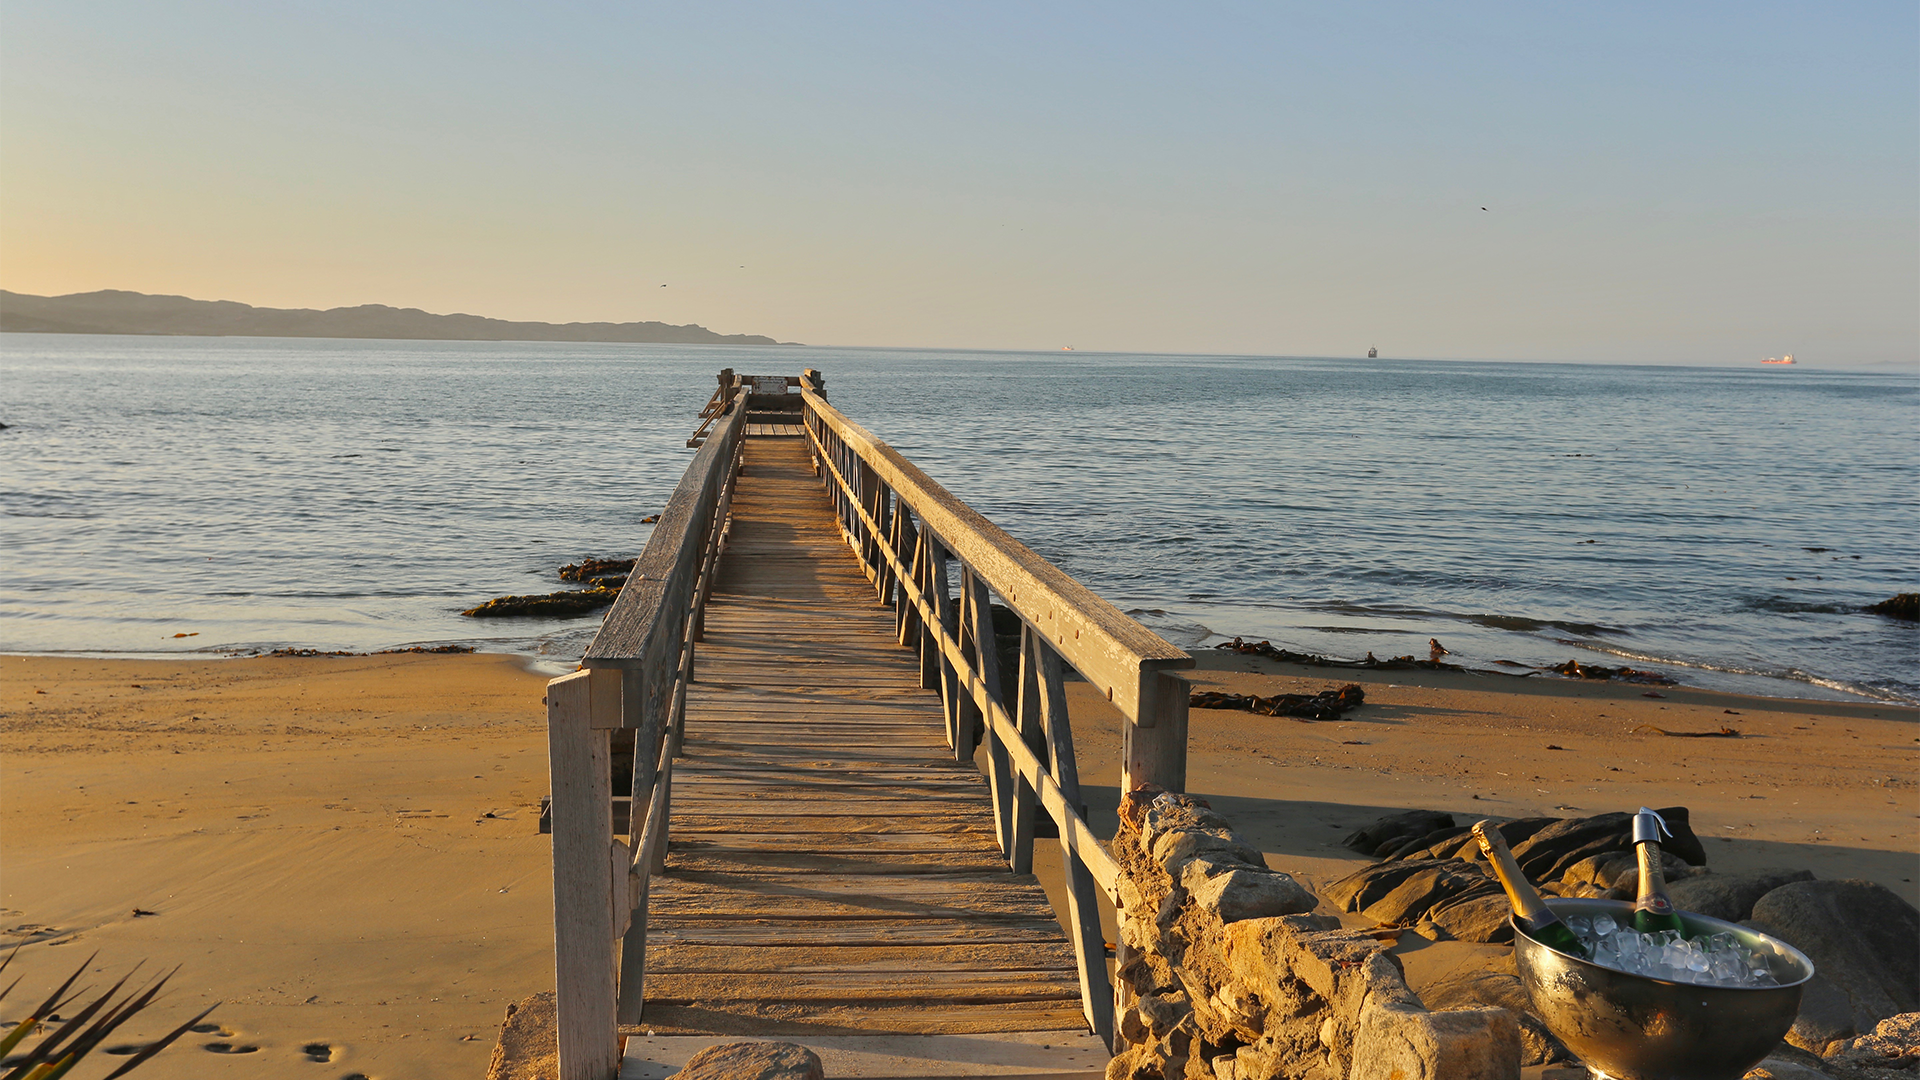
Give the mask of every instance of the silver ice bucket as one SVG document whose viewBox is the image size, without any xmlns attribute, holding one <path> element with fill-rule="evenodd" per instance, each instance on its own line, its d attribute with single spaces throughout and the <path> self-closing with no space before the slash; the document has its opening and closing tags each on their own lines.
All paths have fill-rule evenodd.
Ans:
<svg viewBox="0 0 1920 1080">
<path fill-rule="evenodd" d="M 1731 934 L 1747 948 L 1764 955 L 1778 986 L 1726 987 L 1678 983 L 1603 967 L 1558 951 L 1527 936 L 1515 923 L 1515 961 L 1534 1014 L 1591 1069 L 1615 1080 L 1737 1080 L 1777 1045 L 1797 1017 L 1803 987 L 1815 970 L 1805 955 L 1786 943 L 1736 924 L 1680 911 L 1689 932 Z M 1598 899 L 1546 898 L 1557 916 L 1608 914 L 1623 926 L 1631 922 L 1632 904 Z"/>
</svg>

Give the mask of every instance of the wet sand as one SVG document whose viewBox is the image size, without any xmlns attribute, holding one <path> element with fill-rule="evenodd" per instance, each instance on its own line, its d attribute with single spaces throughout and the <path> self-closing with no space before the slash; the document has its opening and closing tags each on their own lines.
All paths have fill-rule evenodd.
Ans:
<svg viewBox="0 0 1920 1080">
<path fill-rule="evenodd" d="M 9 974 L 49 988 L 94 950 L 100 979 L 136 963 L 183 967 L 167 1002 L 128 1044 L 219 999 L 222 1030 L 187 1038 L 141 1070 L 149 1077 L 480 1077 L 506 1003 L 552 984 L 548 841 L 535 833 L 536 801 L 547 790 L 541 677 L 498 655 L 154 661 L 0 657 L 0 943 L 27 942 Z M 1203 709 L 1192 712 L 1189 782 L 1267 852 L 1270 862 L 1315 884 L 1365 862 L 1338 841 L 1375 817 L 1416 806 L 1470 815 L 1580 814 L 1686 804 L 1714 867 L 1805 866 L 1823 877 L 1868 877 L 1915 901 L 1920 847 L 1920 711 L 1883 705 L 1777 700 L 1648 687 L 1418 672 L 1331 672 L 1206 650 L 1196 687 L 1267 694 L 1361 683 L 1369 703 L 1340 722 L 1314 723 Z M 1083 684 L 1068 687 L 1095 828 L 1110 834 L 1117 794 L 1118 718 Z M 1447 945 L 1402 948 L 1411 976 L 1457 961 Z M 1677 730 L 1740 729 L 1740 739 L 1686 739 L 1631 733 L 1641 723 Z M 1048 885 L 1057 847 L 1041 842 L 1037 860 Z"/>
</svg>

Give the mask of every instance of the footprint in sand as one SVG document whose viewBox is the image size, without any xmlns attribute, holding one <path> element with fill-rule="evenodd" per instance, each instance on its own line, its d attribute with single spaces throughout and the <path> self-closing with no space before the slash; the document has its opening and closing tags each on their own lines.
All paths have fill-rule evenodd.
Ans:
<svg viewBox="0 0 1920 1080">
<path fill-rule="evenodd" d="M 120 1044 L 101 1048 L 102 1052 L 113 1055 L 126 1056 L 133 1055 L 145 1049 L 147 1044 Z"/>
<path fill-rule="evenodd" d="M 259 1047 L 246 1044 L 236 1044 L 225 1042 L 215 1042 L 204 1045 L 203 1049 L 213 1053 L 228 1054 L 250 1054 L 258 1051 Z"/>
<path fill-rule="evenodd" d="M 301 1047 L 301 1052 L 310 1062 L 324 1063 L 332 1061 L 336 1055 L 336 1048 L 326 1042 L 311 1042 Z"/>
<path fill-rule="evenodd" d="M 232 1031 L 225 1029 L 221 1024 L 208 1022 L 195 1025 L 189 1029 L 193 1032 L 199 1034 L 216 1034 L 223 1038 L 231 1038 L 236 1034 Z"/>
</svg>

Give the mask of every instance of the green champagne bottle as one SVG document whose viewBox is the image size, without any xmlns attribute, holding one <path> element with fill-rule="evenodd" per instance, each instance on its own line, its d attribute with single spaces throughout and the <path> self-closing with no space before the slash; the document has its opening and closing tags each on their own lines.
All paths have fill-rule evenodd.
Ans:
<svg viewBox="0 0 1920 1080">
<path fill-rule="evenodd" d="M 1501 832 L 1491 821 L 1482 820 L 1472 827 L 1473 834 L 1514 909 L 1517 922 L 1529 937 L 1556 950 L 1584 959 L 1590 958 L 1590 953 L 1569 927 L 1554 914 L 1517 865 Z"/>
<path fill-rule="evenodd" d="M 1685 937 L 1690 937 L 1667 895 L 1659 840 L 1662 834 L 1671 835 L 1671 831 L 1658 813 L 1643 806 L 1633 818 L 1633 840 L 1635 844 L 1638 867 L 1637 896 L 1630 924 L 1635 931 L 1648 934 L 1671 930 Z"/>
</svg>

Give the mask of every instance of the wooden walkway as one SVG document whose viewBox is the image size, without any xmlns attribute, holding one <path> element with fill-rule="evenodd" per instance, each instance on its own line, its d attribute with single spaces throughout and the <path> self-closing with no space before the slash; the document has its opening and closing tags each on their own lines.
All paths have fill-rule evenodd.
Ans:
<svg viewBox="0 0 1920 1080">
<path fill-rule="evenodd" d="M 1011 874 L 997 849 L 988 787 L 972 763 L 959 764 L 945 744 L 939 697 L 920 686 L 918 658 L 896 644 L 893 612 L 882 606 L 840 532 L 801 437 L 748 438 L 728 545 L 708 608 L 687 703 L 683 754 L 673 768 L 668 871 L 653 877 L 649 897 L 644 1023 L 631 1034 L 787 1037 L 895 1034 L 1060 1033 L 1056 1046 L 1088 1039 L 1073 951 L 1035 877 Z"/>
</svg>

